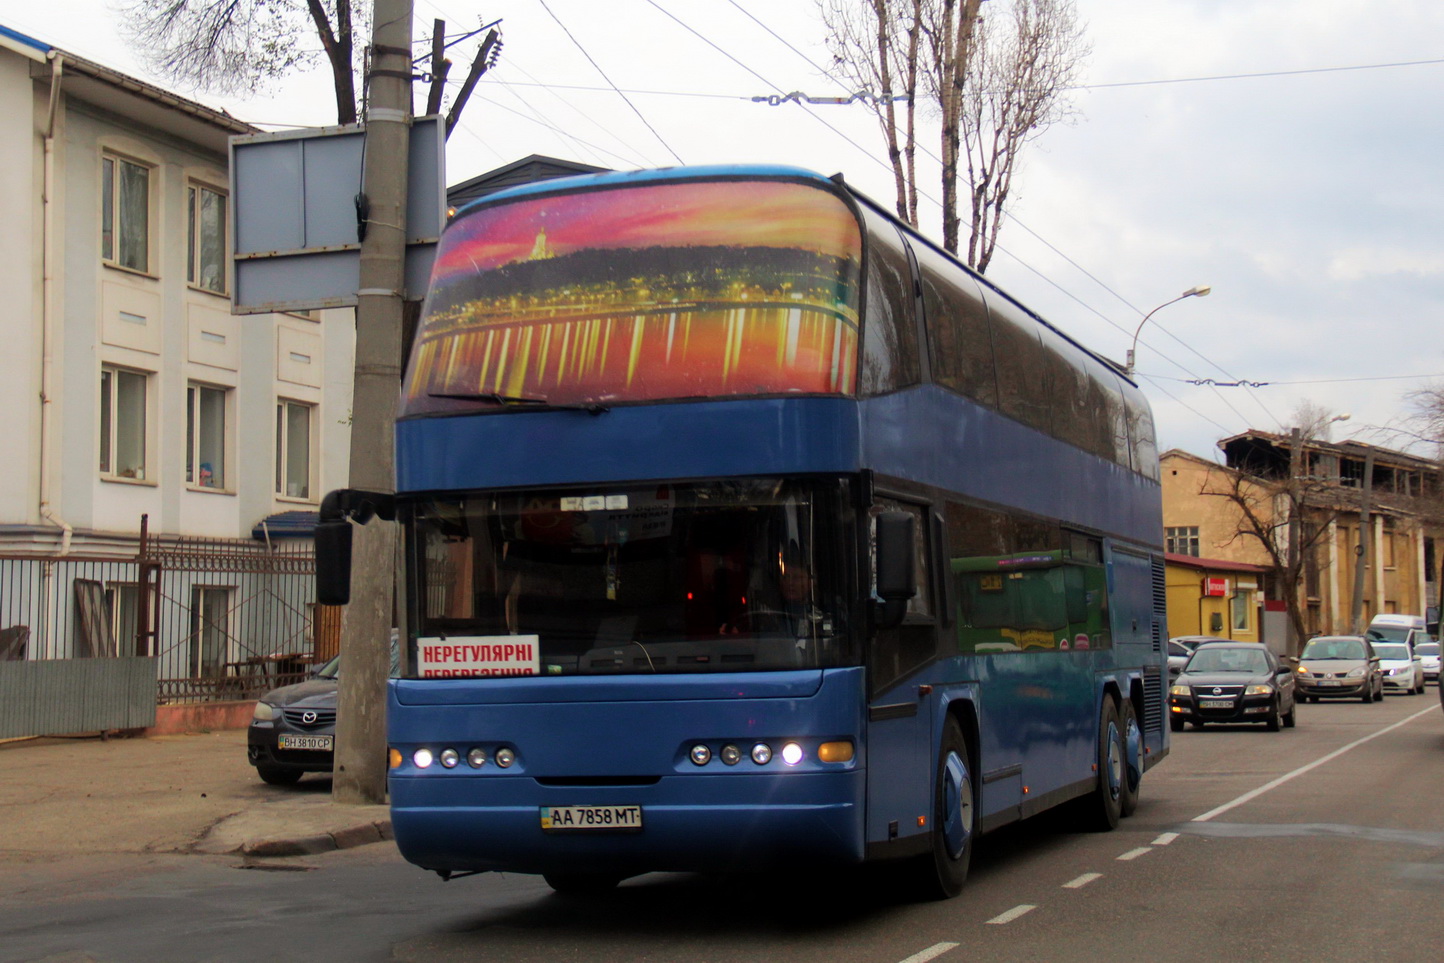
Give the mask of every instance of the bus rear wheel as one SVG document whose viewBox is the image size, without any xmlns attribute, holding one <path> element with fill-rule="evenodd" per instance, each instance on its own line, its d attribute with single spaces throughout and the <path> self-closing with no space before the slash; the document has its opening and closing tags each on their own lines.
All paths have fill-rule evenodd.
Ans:
<svg viewBox="0 0 1444 963">
<path fill-rule="evenodd" d="M 1132 816 L 1136 809 L 1140 798 L 1142 770 L 1143 740 L 1136 710 L 1131 699 L 1124 699 L 1120 718 L 1124 749 L 1124 767 L 1120 798 L 1120 814 L 1124 817 Z"/>
<path fill-rule="evenodd" d="M 946 899 L 958 895 L 966 881 L 976 836 L 977 814 L 974 784 L 971 773 L 967 742 L 957 721 L 949 717 L 944 730 L 938 759 L 932 832 L 931 854 L 923 858 L 918 874 L 923 897 L 931 899 Z"/>
</svg>

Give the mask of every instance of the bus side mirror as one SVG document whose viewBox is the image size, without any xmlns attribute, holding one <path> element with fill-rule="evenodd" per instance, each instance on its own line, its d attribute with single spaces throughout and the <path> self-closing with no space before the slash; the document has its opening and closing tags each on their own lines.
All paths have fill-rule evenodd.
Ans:
<svg viewBox="0 0 1444 963">
<path fill-rule="evenodd" d="M 885 512 L 876 517 L 876 533 L 877 595 L 883 601 L 876 611 L 877 628 L 893 628 L 900 624 L 905 616 L 908 601 L 918 593 L 915 566 L 915 519 L 911 514 L 903 512 Z"/>
<path fill-rule="evenodd" d="M 321 522 L 316 526 L 314 534 L 317 603 L 327 605 L 344 605 L 349 603 L 351 575 L 352 538 L 351 523 L 343 519 L 338 521 Z"/>
</svg>

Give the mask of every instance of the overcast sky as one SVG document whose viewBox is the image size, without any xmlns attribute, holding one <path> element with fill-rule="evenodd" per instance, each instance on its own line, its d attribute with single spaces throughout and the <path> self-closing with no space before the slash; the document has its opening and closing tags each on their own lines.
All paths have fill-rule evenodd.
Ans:
<svg viewBox="0 0 1444 963">
<path fill-rule="evenodd" d="M 1436 106 L 1444 78 L 1444 4 L 1428 0 L 1214 0 L 1077 0 L 1092 51 L 1083 70 L 1075 123 L 1050 129 L 1028 149 L 989 277 L 1090 348 L 1121 361 L 1142 315 L 1194 285 L 1211 284 L 1213 293 L 1159 310 L 1140 336 L 1137 367 L 1158 421 L 1161 445 L 1216 457 L 1216 439 L 1251 428 L 1282 431 L 1303 399 L 1353 417 L 1332 435 L 1402 448 L 1406 439 L 1370 430 L 1403 422 L 1409 392 L 1444 376 L 1444 245 L 1441 240 L 1444 115 Z M 866 193 L 886 203 L 893 191 L 876 125 L 863 107 L 756 103 L 751 98 L 795 91 L 821 97 L 844 92 L 824 75 L 823 27 L 810 0 L 495 0 L 481 6 L 460 0 L 416 0 L 416 38 L 430 36 L 432 18 L 444 18 L 451 33 L 501 17 L 505 44 L 499 65 L 482 80 L 448 146 L 448 182 L 456 183 L 534 153 L 620 169 L 715 162 L 788 163 L 845 176 Z M 0 23 L 273 129 L 335 123 L 327 72 L 317 69 L 261 95 L 237 97 L 187 90 L 154 75 L 124 42 L 114 0 L 5 1 Z M 1263 388 L 1194 386 L 1198 380 L 1268 382 Z M 938 237 L 938 205 L 923 209 L 923 231 Z M 452 78 L 460 80 L 471 48 L 460 48 Z M 936 126 L 929 124 L 924 147 L 936 156 Z M 922 189 L 940 197 L 934 177 Z"/>
</svg>

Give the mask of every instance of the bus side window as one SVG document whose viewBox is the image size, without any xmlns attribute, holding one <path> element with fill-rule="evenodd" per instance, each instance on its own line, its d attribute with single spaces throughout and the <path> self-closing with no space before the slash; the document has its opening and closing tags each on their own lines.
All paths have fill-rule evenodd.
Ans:
<svg viewBox="0 0 1444 963">
<path fill-rule="evenodd" d="M 1159 479 L 1158 455 L 1152 418 L 1147 403 L 1142 394 L 1135 386 L 1124 384 L 1123 390 L 1132 458 L 1132 467 L 1135 472 L 1156 481 Z"/>
<path fill-rule="evenodd" d="M 926 244 L 918 242 L 911 245 L 918 260 L 923 297 L 925 321 L 934 382 L 990 408 L 998 408 L 998 390 L 992 336 L 985 304 L 976 282 L 958 265 Z"/>
<path fill-rule="evenodd" d="M 996 363 L 1000 410 L 1004 415 L 1045 433 L 1052 434 L 1053 430 L 1045 390 L 1045 352 L 1037 333 L 1038 323 L 1001 294 L 990 291 L 986 295 Z"/>
<path fill-rule="evenodd" d="M 919 383 L 921 379 L 915 305 L 911 267 L 897 229 L 875 212 L 863 206 L 868 235 L 863 339 L 859 386 L 861 396 L 877 395 Z"/>
</svg>

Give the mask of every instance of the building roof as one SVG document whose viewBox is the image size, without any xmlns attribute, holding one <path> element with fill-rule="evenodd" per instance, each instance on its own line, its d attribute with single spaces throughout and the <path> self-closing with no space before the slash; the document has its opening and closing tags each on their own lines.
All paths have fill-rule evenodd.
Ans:
<svg viewBox="0 0 1444 963">
<path fill-rule="evenodd" d="M 154 129 L 167 131 L 222 154 L 227 153 L 229 136 L 258 133 L 259 129 L 221 110 L 212 108 L 9 28 L 0 25 L 0 47 L 30 58 L 30 77 L 42 83 L 50 83 L 55 60 L 60 62 L 60 88 L 63 93 Z"/>
<path fill-rule="evenodd" d="M 1202 570 L 1230 571 L 1239 572 L 1262 573 L 1270 571 L 1269 567 L 1255 564 L 1199 557 L 1171 552 L 1165 554 L 1166 563 Z"/>
<path fill-rule="evenodd" d="M 1353 440 L 1348 440 L 1336 443 L 1319 439 L 1304 439 L 1303 444 L 1304 450 L 1325 452 L 1362 459 L 1372 450 L 1376 463 L 1421 470 L 1435 470 L 1439 467 L 1436 461 L 1404 452 Z M 1250 429 L 1241 433 L 1220 439 L 1216 444 L 1222 451 L 1237 442 L 1263 443 L 1286 449 L 1291 445 L 1291 435 Z"/>
<path fill-rule="evenodd" d="M 534 154 L 477 176 L 447 189 L 448 205 L 458 209 L 470 202 L 513 186 L 561 177 L 606 172 L 610 169 Z"/>
</svg>

